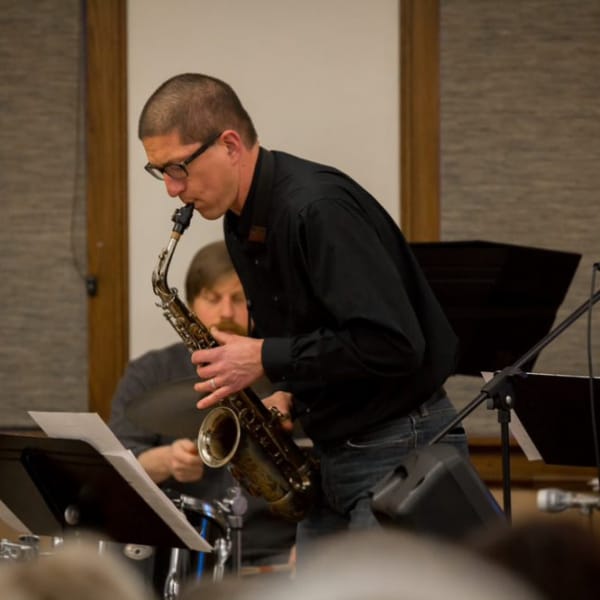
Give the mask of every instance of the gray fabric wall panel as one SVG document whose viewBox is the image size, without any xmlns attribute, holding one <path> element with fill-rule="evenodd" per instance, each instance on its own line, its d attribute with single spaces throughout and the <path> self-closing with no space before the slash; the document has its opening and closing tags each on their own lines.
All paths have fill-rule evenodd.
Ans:
<svg viewBox="0 0 600 600">
<path fill-rule="evenodd" d="M 3 0 L 0 15 L 0 135 L 0 189 L 3 212 L 0 240 L 0 266 L 4 293 L 0 308 L 1 337 L 0 354 L 0 428 L 31 426 L 26 410 L 87 410 L 87 321 L 85 289 L 79 271 L 85 268 L 85 210 L 84 171 L 85 159 L 81 122 L 81 50 L 82 20 L 80 0 Z"/>
<path fill-rule="evenodd" d="M 600 260 L 600 9 L 598 0 L 504 0 L 441 0 L 442 240 L 480 239 L 583 253 L 580 267 L 557 319 L 562 320 L 589 296 L 593 262 Z M 587 320 L 585 316 L 543 352 L 534 370 L 540 372 L 587 375 L 586 333 Z M 459 377 L 448 386 L 460 406 L 475 396 L 482 385 L 478 379 Z M 467 421 L 469 432 L 486 435 L 499 432 L 494 415 L 483 408 Z M 600 318 L 593 317 L 593 363 L 600 376 Z"/>
</svg>

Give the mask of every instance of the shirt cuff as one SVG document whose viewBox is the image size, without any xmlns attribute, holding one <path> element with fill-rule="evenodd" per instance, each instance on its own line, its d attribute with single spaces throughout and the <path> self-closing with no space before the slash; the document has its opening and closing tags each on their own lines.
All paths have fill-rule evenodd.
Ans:
<svg viewBox="0 0 600 600">
<path fill-rule="evenodd" d="M 291 339 L 287 338 L 266 338 L 263 343 L 261 356 L 264 372 L 272 383 L 287 381 L 291 366 Z"/>
</svg>

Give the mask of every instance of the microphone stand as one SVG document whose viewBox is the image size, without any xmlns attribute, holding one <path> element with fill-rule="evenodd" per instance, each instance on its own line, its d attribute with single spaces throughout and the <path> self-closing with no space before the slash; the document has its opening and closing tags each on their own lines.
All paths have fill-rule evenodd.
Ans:
<svg viewBox="0 0 600 600">
<path fill-rule="evenodd" d="M 438 442 L 484 401 L 487 401 L 487 408 L 497 410 L 498 420 L 500 424 L 501 436 L 503 493 L 503 508 L 506 518 L 510 522 L 512 513 L 511 502 L 509 430 L 510 412 L 515 404 L 515 399 L 511 379 L 516 376 L 525 376 L 522 367 L 534 359 L 542 350 L 567 329 L 582 315 L 589 310 L 600 298 L 600 290 L 598 290 L 529 350 L 511 365 L 497 372 L 490 381 L 485 384 L 478 395 L 457 413 L 456 417 L 450 422 L 429 442 L 430 446 Z"/>
</svg>

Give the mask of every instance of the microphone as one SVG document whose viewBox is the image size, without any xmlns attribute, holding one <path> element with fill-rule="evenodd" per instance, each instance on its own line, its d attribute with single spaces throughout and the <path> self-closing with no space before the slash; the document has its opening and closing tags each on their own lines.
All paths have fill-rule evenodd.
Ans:
<svg viewBox="0 0 600 600">
<path fill-rule="evenodd" d="M 590 511 L 595 508 L 600 508 L 600 496 L 567 492 L 560 489 L 552 488 L 540 489 L 537 494 L 537 506 L 539 510 L 547 512 L 560 512 L 569 508 L 579 508 L 585 511 Z"/>
</svg>

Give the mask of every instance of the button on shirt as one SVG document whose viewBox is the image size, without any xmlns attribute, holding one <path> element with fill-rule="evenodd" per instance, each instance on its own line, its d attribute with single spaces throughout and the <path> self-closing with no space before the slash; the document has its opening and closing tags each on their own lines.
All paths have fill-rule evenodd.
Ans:
<svg viewBox="0 0 600 600">
<path fill-rule="evenodd" d="M 454 370 L 458 342 L 400 230 L 382 206 L 358 184 L 338 170 L 273 150 L 274 170 L 272 188 L 258 197 L 256 190 L 265 174 L 265 152 L 262 147 L 251 190 L 241 215 L 228 212 L 224 220 L 225 237 L 232 260 L 243 285 L 255 325 L 254 336 L 264 339 L 262 361 L 269 380 L 294 394 L 294 410 L 307 434 L 318 443 L 341 439 L 388 418 L 405 414 L 430 397 Z M 249 232 L 256 226 L 267 228 L 264 242 L 249 241 Z M 256 223 L 264 214 L 267 223 Z"/>
</svg>

